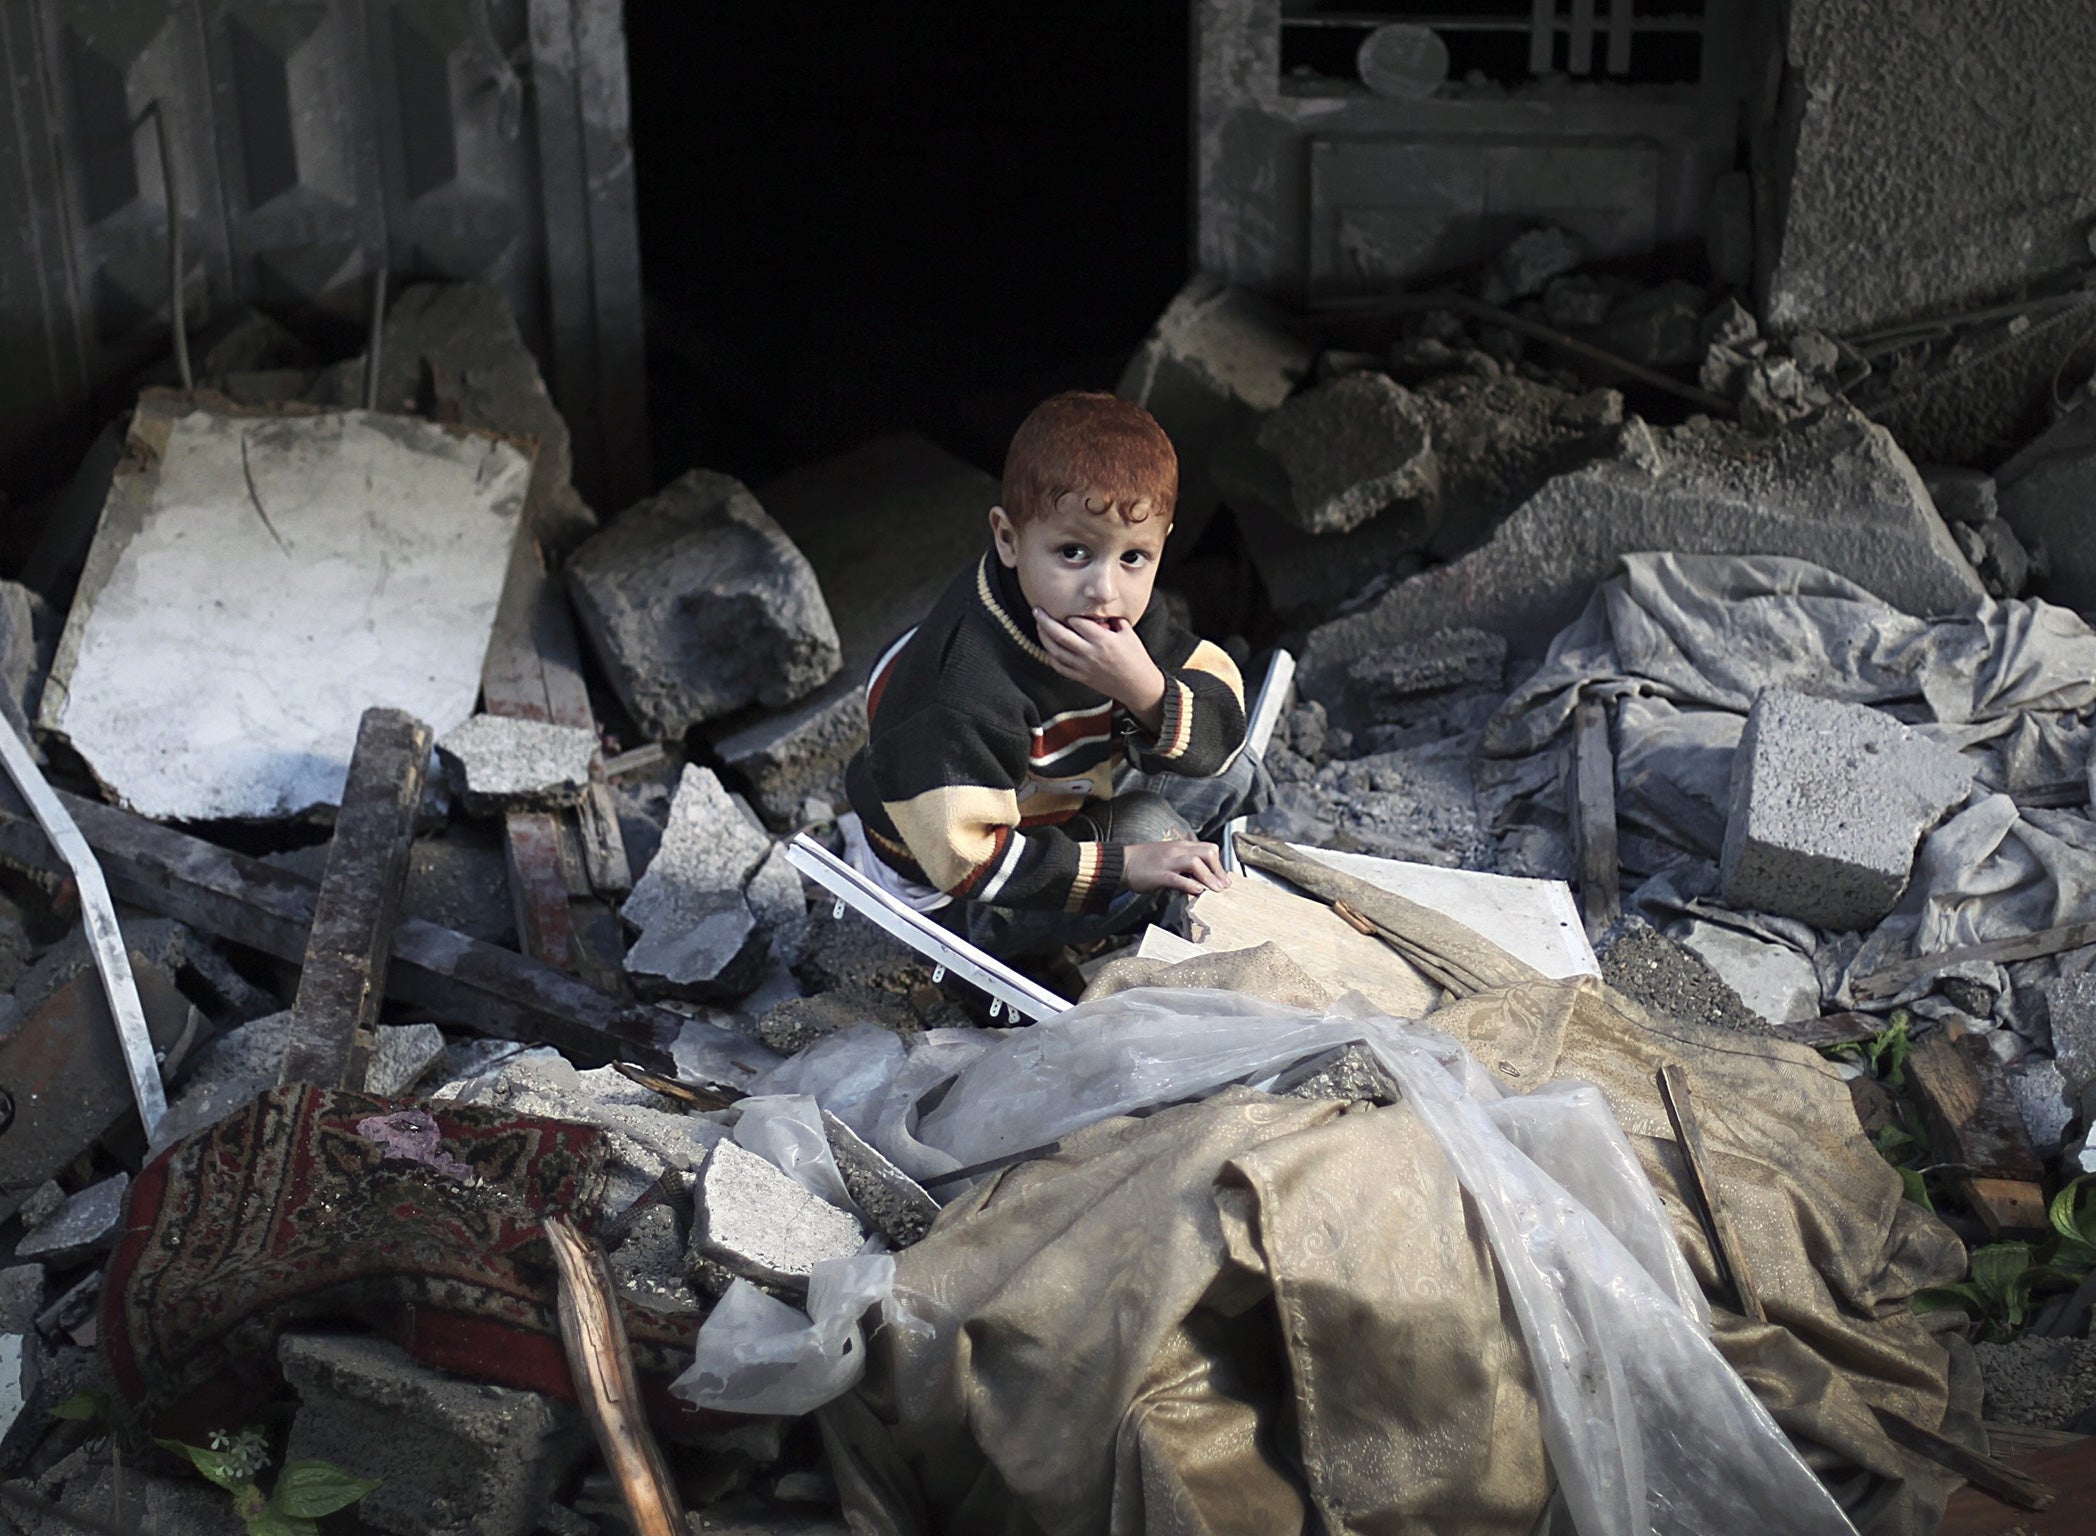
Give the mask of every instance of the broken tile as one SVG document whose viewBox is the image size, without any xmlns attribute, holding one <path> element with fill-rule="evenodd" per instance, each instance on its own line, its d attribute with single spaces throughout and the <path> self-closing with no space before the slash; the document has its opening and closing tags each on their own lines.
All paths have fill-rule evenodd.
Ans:
<svg viewBox="0 0 2096 1536">
<path fill-rule="evenodd" d="M 1889 913 L 1906 887 L 1918 839 L 1970 789 L 1974 770 L 1970 761 L 1871 708 L 1773 691 L 1762 695 L 1751 711 L 1734 760 L 1727 832 L 1721 863 L 1724 899 L 1736 908 L 1786 914 L 1837 932 L 1868 930 Z"/>
<path fill-rule="evenodd" d="M 130 1184 L 129 1175 L 120 1173 L 70 1196 L 55 1214 L 20 1241 L 15 1250 L 17 1260 L 37 1260 L 48 1266 L 63 1267 L 113 1248 L 121 1223 L 125 1196 Z"/>
<path fill-rule="evenodd" d="M 690 727 L 756 703 L 777 709 L 811 692 L 838 672 L 842 655 L 829 608 L 806 557 L 741 482 L 719 472 L 692 470 L 659 492 L 627 509 L 574 552 L 564 568 L 577 615 L 614 688 L 636 723 L 654 740 L 675 741 Z"/>
<path fill-rule="evenodd" d="M 750 1280 L 779 1285 L 804 1285 L 814 1265 L 824 1259 L 849 1257 L 860 1249 L 864 1238 L 857 1221 L 778 1170 L 770 1162 L 729 1140 L 715 1146 L 699 1178 L 692 1256 L 711 1260 Z"/>
<path fill-rule="evenodd" d="M 589 784 L 591 765 L 600 747 L 595 732 L 591 729 L 479 713 L 438 739 L 435 749 L 469 815 L 488 816 L 514 810 L 550 809 L 577 804 Z"/>
</svg>

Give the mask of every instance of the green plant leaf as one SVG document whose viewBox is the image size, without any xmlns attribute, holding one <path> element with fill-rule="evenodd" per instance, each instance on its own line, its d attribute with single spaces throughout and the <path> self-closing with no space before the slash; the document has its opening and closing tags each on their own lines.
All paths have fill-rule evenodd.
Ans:
<svg viewBox="0 0 2096 1536">
<path fill-rule="evenodd" d="M 1972 1251 L 1970 1257 L 1969 1281 L 1990 1304 L 2006 1308 L 2018 1284 L 2032 1265 L 2032 1247 L 2026 1242 L 2004 1242 L 1985 1245 Z"/>
<path fill-rule="evenodd" d="M 53 1417 L 70 1421 L 94 1423 L 106 1421 L 111 1403 L 107 1393 L 89 1390 L 76 1393 L 49 1411 Z"/>
<path fill-rule="evenodd" d="M 1954 1285 L 1923 1288 L 1914 1293 L 1911 1302 L 1912 1310 L 1918 1315 L 1956 1309 L 1977 1315 L 1981 1306 L 1981 1300 L 1976 1291 L 1965 1281 Z"/>
<path fill-rule="evenodd" d="M 227 1453 L 163 1437 L 155 1442 L 164 1448 L 186 1456 L 198 1472 L 210 1482 L 230 1492 L 236 1492 L 251 1485 L 251 1479 L 236 1474 L 232 1469 L 234 1458 Z"/>
<path fill-rule="evenodd" d="M 1924 1175 L 1917 1169 L 1899 1167 L 1898 1171 L 1903 1181 L 1905 1198 L 1933 1212 L 1934 1208 L 1932 1199 L 1928 1192 Z"/>
<path fill-rule="evenodd" d="M 2063 1239 L 2096 1250 L 2096 1206 L 2085 1216 L 2081 1210 L 2080 1191 L 2095 1175 L 2084 1174 L 2065 1185 L 2048 1206 L 2050 1223 Z"/>
<path fill-rule="evenodd" d="M 272 1509 L 266 1509 L 263 1513 L 246 1523 L 248 1536 L 319 1536 L 320 1528 L 315 1520 L 306 1517 L 286 1514 Z"/>
<path fill-rule="evenodd" d="M 300 1460 L 286 1464 L 277 1480 L 269 1501 L 271 1511 L 294 1517 L 315 1518 L 329 1514 L 356 1502 L 379 1485 L 378 1480 L 358 1477 L 324 1461 Z"/>
</svg>

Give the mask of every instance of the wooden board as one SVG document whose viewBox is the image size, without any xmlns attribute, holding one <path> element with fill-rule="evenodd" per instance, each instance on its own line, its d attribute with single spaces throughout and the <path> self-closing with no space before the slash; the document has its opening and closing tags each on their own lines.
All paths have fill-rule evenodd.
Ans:
<svg viewBox="0 0 2096 1536">
<path fill-rule="evenodd" d="M 1851 991 L 1861 1000 L 1892 998 L 1916 981 L 1939 974 L 1965 962 L 2005 963 L 2054 955 L 2096 944 L 2096 921 L 2083 921 L 2009 938 L 1960 947 L 1899 962 L 1855 981 Z"/>
<path fill-rule="evenodd" d="M 1574 793 L 1580 876 L 1580 906 L 1589 940 L 1596 940 L 1620 918 L 1620 871 L 1616 819 L 1616 797 L 1614 763 L 1609 737 L 1609 718 L 1606 704 L 1598 698 L 1581 699 L 1576 716 Z"/>
<path fill-rule="evenodd" d="M 1377 939 L 1361 934 L 1325 905 L 1264 882 L 1238 878 L 1225 891 L 1205 893 L 1190 906 L 1200 952 L 1211 953 L 1249 948 L 1274 941 L 1310 976 L 1341 992 L 1357 990 L 1392 1017 L 1420 1018 L 1438 1005 L 1441 993 L 1410 964 Z"/>
<path fill-rule="evenodd" d="M 1977 1037 L 1956 1043 L 1940 1028 L 1917 1042 L 1905 1065 L 1932 1137 L 1942 1155 L 1958 1166 L 1952 1176 L 1953 1188 L 1996 1238 L 2043 1234 L 2049 1228 L 2042 1184 L 2044 1169 L 2004 1075 Z"/>
</svg>

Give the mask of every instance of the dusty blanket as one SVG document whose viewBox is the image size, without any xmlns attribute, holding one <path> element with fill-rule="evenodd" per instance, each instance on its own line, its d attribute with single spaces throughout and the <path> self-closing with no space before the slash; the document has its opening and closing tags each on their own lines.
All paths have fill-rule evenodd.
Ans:
<svg viewBox="0 0 2096 1536">
<path fill-rule="evenodd" d="M 130 1188 L 123 1231 L 105 1278 L 100 1338 L 119 1390 L 148 1416 L 171 1424 L 234 1424 L 279 1386 L 274 1343 L 285 1328 L 333 1320 L 360 1323 L 442 1370 L 573 1401 L 574 1394 L 558 1333 L 554 1271 L 539 1228 L 544 1217 L 565 1213 L 587 1231 L 596 1222 L 605 1179 L 604 1135 L 594 1128 L 480 1107 L 418 1102 L 294 1085 L 273 1090 L 153 1158 Z M 689 1422 L 691 1411 L 663 1390 L 683 1364 L 699 1319 L 652 1313 L 627 1305 L 624 1319 L 659 1422 Z"/>
</svg>

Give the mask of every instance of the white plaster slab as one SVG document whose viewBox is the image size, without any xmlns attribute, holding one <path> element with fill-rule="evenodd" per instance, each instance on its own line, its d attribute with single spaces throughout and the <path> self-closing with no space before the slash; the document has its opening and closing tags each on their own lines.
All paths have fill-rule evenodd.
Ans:
<svg viewBox="0 0 2096 1536">
<path fill-rule="evenodd" d="M 218 415 L 148 398 L 135 417 L 129 453 L 144 466 L 120 472 L 70 616 L 40 724 L 66 738 L 125 806 L 161 819 L 272 818 L 338 803 L 362 710 L 378 704 L 407 710 L 442 735 L 470 717 L 531 469 L 530 454 L 505 441 L 408 418 L 356 411 L 284 417 Z"/>
<path fill-rule="evenodd" d="M 1294 850 L 1377 887 L 1429 907 L 1464 924 L 1552 978 L 1600 974 L 1600 967 L 1584 932 L 1570 888 L 1565 882 L 1517 878 L 1291 844 Z M 1253 870 L 1255 878 L 1271 878 Z"/>
</svg>

